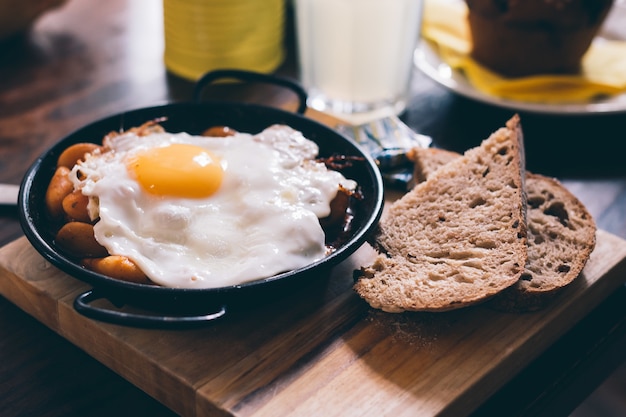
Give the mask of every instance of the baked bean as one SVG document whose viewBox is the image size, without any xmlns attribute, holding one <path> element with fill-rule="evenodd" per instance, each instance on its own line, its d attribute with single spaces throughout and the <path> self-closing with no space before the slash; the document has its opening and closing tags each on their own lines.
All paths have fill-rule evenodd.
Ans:
<svg viewBox="0 0 626 417">
<path fill-rule="evenodd" d="M 164 128 L 158 123 L 167 119 L 165 118 L 160 118 L 158 119 L 152 120 L 144 123 L 140 126 L 129 129 L 128 132 L 134 133 L 138 136 L 146 136 L 155 133 L 161 133 L 165 132 Z"/>
<path fill-rule="evenodd" d="M 63 199 L 73 191 L 73 185 L 68 176 L 70 170 L 66 167 L 58 167 L 53 176 L 46 191 L 45 200 L 46 207 L 52 218 L 58 219 L 62 217 L 64 213 L 63 206 Z"/>
<path fill-rule="evenodd" d="M 320 219 L 320 223 L 324 229 L 340 228 L 345 224 L 345 217 L 350 204 L 350 191 L 344 189 L 341 186 L 335 197 L 330 201 L 330 214 L 326 217 Z"/>
<path fill-rule="evenodd" d="M 61 166 L 66 167 L 72 169 L 75 164 L 80 161 L 84 160 L 86 154 L 94 151 L 101 146 L 91 143 L 78 143 L 68 147 L 62 152 L 57 161 L 57 166 Z"/>
<path fill-rule="evenodd" d="M 82 261 L 84 266 L 93 271 L 110 277 L 116 279 L 137 283 L 147 284 L 152 283 L 143 272 L 132 260 L 124 256 L 115 255 L 111 255 L 101 258 L 87 258 Z"/>
<path fill-rule="evenodd" d="M 213 137 L 223 137 L 232 136 L 234 135 L 238 132 L 226 126 L 214 126 L 205 130 L 202 134 L 202 136 Z"/>
<path fill-rule="evenodd" d="M 107 250 L 96 241 L 94 234 L 94 229 L 92 225 L 87 223 L 75 221 L 70 221 L 61 227 L 57 233 L 56 238 L 56 243 L 71 255 L 79 258 L 94 257 L 102 257 L 108 255 Z"/>
<path fill-rule="evenodd" d="M 80 190 L 74 190 L 63 199 L 62 203 L 63 209 L 68 219 L 81 222 L 90 223 L 92 221 L 89 215 L 88 208 L 89 198 L 83 194 Z"/>
</svg>

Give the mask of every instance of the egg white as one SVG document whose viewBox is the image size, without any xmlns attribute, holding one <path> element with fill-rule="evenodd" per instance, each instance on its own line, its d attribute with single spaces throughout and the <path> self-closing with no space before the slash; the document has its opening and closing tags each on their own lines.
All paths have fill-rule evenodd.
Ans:
<svg viewBox="0 0 626 417">
<path fill-rule="evenodd" d="M 141 137 L 129 132 L 106 140 L 109 151 L 90 155 L 72 170 L 74 185 L 90 198 L 91 216 L 99 219 L 94 227 L 95 238 L 113 255 L 123 255 L 133 260 L 152 281 L 162 286 L 184 288 L 212 288 L 236 285 L 302 267 L 326 256 L 325 237 L 318 220 L 330 214 L 330 204 L 340 185 L 348 189 L 355 189 L 355 182 L 313 160 L 319 154 L 317 145 L 292 128 L 277 124 L 255 135 L 241 133 L 228 137 L 211 137 L 193 136 L 186 133 L 155 133 Z M 152 147 L 167 146 L 173 143 L 184 143 L 196 145 L 208 150 L 220 159 L 224 172 L 223 182 L 217 192 L 206 198 L 182 198 L 154 195 L 146 192 L 129 174 L 126 163 L 136 154 Z"/>
</svg>

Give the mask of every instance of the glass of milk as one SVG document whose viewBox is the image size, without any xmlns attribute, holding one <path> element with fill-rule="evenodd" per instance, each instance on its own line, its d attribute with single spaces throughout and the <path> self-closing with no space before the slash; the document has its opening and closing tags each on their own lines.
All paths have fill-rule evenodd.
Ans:
<svg viewBox="0 0 626 417">
<path fill-rule="evenodd" d="M 309 93 L 308 105 L 314 109 L 334 114 L 345 121 L 359 123 L 401 113 L 405 109 L 413 67 L 412 58 L 420 32 L 423 0 L 294 0 L 301 82 Z"/>
</svg>

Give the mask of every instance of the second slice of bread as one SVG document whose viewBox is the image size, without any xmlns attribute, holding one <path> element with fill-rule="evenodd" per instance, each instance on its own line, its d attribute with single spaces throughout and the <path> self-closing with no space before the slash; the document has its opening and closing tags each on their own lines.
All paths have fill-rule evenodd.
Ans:
<svg viewBox="0 0 626 417">
<path fill-rule="evenodd" d="M 515 312 L 535 311 L 545 307 L 564 288 L 571 283 L 579 276 L 595 246 L 596 228 L 595 221 L 584 205 L 556 179 L 527 172 L 525 184 L 528 202 L 527 218 L 528 240 L 528 258 L 524 272 L 519 281 L 490 300 L 490 306 L 500 310 Z M 415 148 L 409 155 L 414 163 L 415 177 L 420 181 L 424 181 L 440 167 L 461 156 L 457 153 L 436 148 Z"/>
<path fill-rule="evenodd" d="M 527 257 L 527 248 L 525 211 L 523 138 L 519 118 L 515 116 L 507 122 L 507 126 L 496 131 L 478 147 L 469 150 L 461 157 L 454 160 L 432 174 L 428 180 L 419 184 L 391 206 L 381 220 L 376 240 L 384 254 L 379 255 L 371 266 L 363 268 L 354 286 L 355 291 L 373 307 L 389 312 L 416 311 L 445 311 L 484 301 L 517 282 L 522 274 Z"/>
</svg>

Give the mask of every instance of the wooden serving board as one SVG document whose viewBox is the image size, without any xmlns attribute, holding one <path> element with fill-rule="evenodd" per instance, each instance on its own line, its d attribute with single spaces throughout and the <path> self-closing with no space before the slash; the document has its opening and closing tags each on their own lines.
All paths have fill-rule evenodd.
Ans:
<svg viewBox="0 0 626 417">
<path fill-rule="evenodd" d="M 422 313 L 388 314 L 372 310 L 351 291 L 352 271 L 372 256 L 372 249 L 366 245 L 332 271 L 330 280 L 321 280 L 285 299 L 235 312 L 205 328 L 181 330 L 147 330 L 102 323 L 79 315 L 72 307 L 73 298 L 90 287 L 50 266 L 23 237 L 0 249 L 0 293 L 34 317 L 161 402 L 183 416 L 414 416 L 466 416 L 624 282 L 626 275 L 626 241 L 599 230 L 596 247 L 582 275 L 544 311 L 528 314 L 505 314 L 480 306 L 444 313 Z"/>
<path fill-rule="evenodd" d="M 352 290 L 352 271 L 369 262 L 375 252 L 366 245 L 326 276 L 286 298 L 230 313 L 206 328 L 181 330 L 139 329 L 98 322 L 80 315 L 73 308 L 74 298 L 91 287 L 50 266 L 23 237 L 0 249 L 0 294 L 177 413 L 186 416 L 266 416 L 271 417 L 348 416 L 397 417 L 464 416 L 470 413 L 595 307 L 626 280 L 626 241 L 599 230 L 595 249 L 582 275 L 544 311 L 524 315 L 502 313 L 480 306 L 445 313 L 418 313 L 390 314 L 372 310 Z M 340 121 L 325 114 L 308 110 L 307 116 L 333 127 Z M 390 193 L 388 200 L 398 198 Z"/>
</svg>

